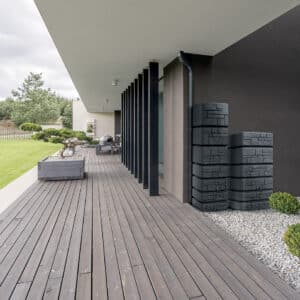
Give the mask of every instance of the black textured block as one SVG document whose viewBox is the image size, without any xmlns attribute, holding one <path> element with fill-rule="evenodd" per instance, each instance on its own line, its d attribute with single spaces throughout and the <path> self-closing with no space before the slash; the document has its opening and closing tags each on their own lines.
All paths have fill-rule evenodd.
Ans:
<svg viewBox="0 0 300 300">
<path fill-rule="evenodd" d="M 272 194 L 273 190 L 264 190 L 262 191 L 230 191 L 229 194 L 229 199 L 232 201 L 237 201 L 242 202 L 249 201 L 266 200 L 266 202 L 271 194 Z"/>
<path fill-rule="evenodd" d="M 229 207 L 235 210 L 245 210 L 243 211 L 256 210 L 267 209 L 269 208 L 269 204 L 268 201 L 257 201 L 243 202 L 233 201 L 229 201 Z"/>
<path fill-rule="evenodd" d="M 217 211 L 226 210 L 228 207 L 228 201 L 221 202 L 205 203 L 200 202 L 195 199 L 192 199 L 192 205 L 202 211 Z"/>
<path fill-rule="evenodd" d="M 225 177 L 229 177 L 229 166 L 227 165 L 203 165 L 193 164 L 192 171 L 193 169 L 193 175 L 195 175 L 201 178 L 210 178 Z"/>
<path fill-rule="evenodd" d="M 265 163 L 272 164 L 273 162 L 273 148 L 253 147 L 245 147 L 243 148 L 238 148 L 230 149 L 231 163 L 234 164 L 258 164 Z"/>
<path fill-rule="evenodd" d="M 196 200 L 200 202 L 205 202 L 203 203 L 210 202 L 215 202 L 224 201 L 228 201 L 228 191 L 214 192 L 201 192 L 194 188 L 192 190 L 192 197 Z"/>
<path fill-rule="evenodd" d="M 193 176 L 192 181 L 192 186 L 198 190 L 202 192 L 219 191 L 225 191 L 229 189 L 229 179 L 227 178 L 221 178 L 201 179 L 195 176 Z"/>
<path fill-rule="evenodd" d="M 243 132 L 235 134 L 234 134 L 230 136 L 230 147 L 252 146 L 257 147 L 255 146 L 262 147 L 272 147 L 273 145 L 273 133 L 267 132 Z"/>
<path fill-rule="evenodd" d="M 271 164 L 266 165 L 262 164 L 264 165 L 235 165 L 231 166 L 231 168 L 230 173 L 231 177 L 269 177 L 273 176 L 273 165 Z"/>
<path fill-rule="evenodd" d="M 209 103 L 207 104 L 198 104 L 193 106 L 193 126 L 228 126 L 228 104 L 226 103 Z"/>
<path fill-rule="evenodd" d="M 193 128 L 193 144 L 196 145 L 228 145 L 229 140 L 228 129 L 229 128 L 221 127 L 195 127 L 197 128 Z"/>
<path fill-rule="evenodd" d="M 273 178 L 271 177 L 266 177 L 264 178 L 231 178 L 230 183 L 230 189 L 236 191 L 248 191 L 267 190 L 272 190 L 273 188 Z"/>
<path fill-rule="evenodd" d="M 228 164 L 229 162 L 229 152 L 227 147 L 225 146 L 215 146 L 217 147 L 209 146 L 193 146 L 193 162 L 201 164 L 216 164 L 214 165 L 221 164 Z"/>
</svg>

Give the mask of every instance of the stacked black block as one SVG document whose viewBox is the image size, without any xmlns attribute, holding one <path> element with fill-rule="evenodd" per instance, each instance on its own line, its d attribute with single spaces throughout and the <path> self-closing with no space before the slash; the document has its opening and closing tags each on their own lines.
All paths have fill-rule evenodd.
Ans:
<svg viewBox="0 0 300 300">
<path fill-rule="evenodd" d="M 193 174 L 192 183 L 192 204 L 196 207 L 203 211 L 208 211 L 223 210 L 228 208 L 229 172 L 229 160 L 228 145 L 229 141 L 228 130 L 228 104 L 222 103 L 212 103 L 208 104 L 201 104 L 193 106 L 193 163 L 192 170 Z"/>
<path fill-rule="evenodd" d="M 231 175 L 229 199 L 229 206 L 233 209 L 246 210 L 263 209 L 268 208 L 268 198 L 273 190 L 273 134 L 264 132 L 243 132 L 230 136 Z"/>
</svg>

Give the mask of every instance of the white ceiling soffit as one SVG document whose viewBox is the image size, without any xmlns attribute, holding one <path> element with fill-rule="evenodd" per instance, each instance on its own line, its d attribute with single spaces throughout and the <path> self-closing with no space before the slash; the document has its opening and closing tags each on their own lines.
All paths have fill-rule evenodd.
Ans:
<svg viewBox="0 0 300 300">
<path fill-rule="evenodd" d="M 102 112 L 120 109 L 120 94 L 151 60 L 158 60 L 161 68 L 171 61 L 177 54 L 179 50 L 201 54 L 214 55 L 299 4 L 300 0 L 62 0 L 34 0 L 44 20 L 62 58 L 85 105 L 90 112 Z M 112 86 L 113 79 L 118 79 L 120 84 L 116 87 Z"/>
</svg>

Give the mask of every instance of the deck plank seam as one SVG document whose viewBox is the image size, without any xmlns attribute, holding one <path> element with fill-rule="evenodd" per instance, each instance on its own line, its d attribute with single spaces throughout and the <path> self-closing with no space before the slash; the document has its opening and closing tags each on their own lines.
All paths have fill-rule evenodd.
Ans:
<svg viewBox="0 0 300 300">
<path fill-rule="evenodd" d="M 70 209 L 72 206 L 72 201 L 74 201 L 73 197 L 77 188 L 80 190 L 81 188 L 82 183 L 80 183 L 72 181 L 72 183 L 69 188 L 68 193 L 71 189 L 70 202 L 68 206 L 67 213 L 60 227 L 58 232 L 59 236 L 57 243 L 55 246 L 51 260 L 48 266 L 49 270 L 49 271 L 45 279 L 45 288 L 43 293 L 43 297 L 45 296 L 45 292 L 47 292 L 47 286 L 51 279 L 56 279 L 56 280 L 60 279 L 59 283 L 59 287 L 61 285 L 61 281 L 63 277 L 64 276 L 53 276 L 52 274 L 53 266 L 58 249 L 66 224 L 71 212 L 70 213 Z M 57 221 L 60 219 L 57 219 L 55 226 L 54 226 L 50 237 L 48 241 L 47 247 L 46 247 L 41 260 L 39 268 L 45 266 L 43 263 L 43 260 L 52 237 L 54 233 L 54 230 L 57 229 Z M 77 200 L 76 207 L 76 212 L 77 210 L 79 200 Z M 69 195 L 66 195 L 67 199 Z M 76 198 L 79 199 L 79 197 Z M 74 218 L 75 220 L 75 215 Z"/>
<path fill-rule="evenodd" d="M 144 263 L 145 269 L 147 273 L 148 277 L 154 293 L 155 293 L 156 297 L 158 297 L 157 291 L 154 285 L 154 283 L 151 275 L 149 272 L 149 268 L 148 264 L 145 263 L 145 259 L 141 249 L 142 245 L 138 242 L 136 236 L 135 236 L 133 228 L 128 218 L 128 213 L 126 213 L 126 210 L 122 204 L 120 199 L 116 200 L 118 201 L 124 213 L 128 223 L 130 227 L 132 232 L 133 232 L 133 236 L 135 240 L 135 242 L 139 250 L 141 256 Z M 118 194 L 121 196 L 122 196 L 123 201 L 127 201 L 123 191 Z M 126 178 L 129 176 L 131 176 L 129 172 L 126 176 Z M 144 238 L 142 232 L 140 232 L 143 238 Z M 137 227 L 139 231 L 140 231 L 139 227 Z M 135 222 L 137 222 L 136 219 Z"/>
<path fill-rule="evenodd" d="M 172 230 L 171 231 L 175 239 L 182 245 L 182 244 L 178 239 L 175 233 L 174 234 Z M 185 247 L 182 248 L 184 248 L 186 253 L 190 258 L 190 259 L 194 260 L 192 256 L 186 251 Z M 180 256 L 178 256 L 178 253 L 177 255 L 178 257 L 184 266 L 185 266 L 185 265 Z M 188 272 L 193 279 L 195 281 L 192 274 L 189 272 L 188 268 L 185 267 Z M 170 245 L 173 249 L 175 252 L 176 253 L 177 253 L 176 248 L 175 250 L 173 246 L 174 245 Z M 201 292 L 203 293 L 203 291 L 201 291 L 201 289 L 199 285 L 195 282 Z M 166 234 L 162 232 L 162 233 L 164 236 L 167 241 L 167 239 Z M 160 228 L 159 224 L 155 221 L 158 227 Z M 145 208 L 148 209 L 146 205 L 145 204 Z M 168 227 L 166 223 L 165 225 L 169 228 L 169 225 Z M 198 265 L 199 270 L 201 270 L 201 267 L 200 269 Z M 205 273 L 203 272 L 204 277 L 205 275 L 204 276 Z M 130 180 L 129 183 L 131 182 Z M 149 200 L 148 197 L 147 199 Z M 219 296 L 221 297 L 220 294 Z"/>
<path fill-rule="evenodd" d="M 228 267 L 219 256 L 218 254 L 217 254 L 209 248 L 208 247 L 206 243 L 202 242 L 202 239 L 191 229 L 189 225 L 187 225 L 185 221 L 183 221 L 190 231 L 196 238 L 197 240 L 207 248 L 206 250 L 214 256 L 218 261 L 220 265 L 220 267 L 224 268 L 225 272 L 227 270 L 232 277 L 232 279 L 234 279 L 247 291 L 253 296 L 251 297 L 255 297 L 255 296 L 251 290 L 245 286 L 243 281 L 238 278 L 233 271 L 229 268 Z M 192 238 L 187 237 L 190 241 L 207 260 L 207 255 L 201 251 L 201 246 L 196 244 Z M 225 278 L 224 277 L 215 267 L 213 267 L 217 273 L 218 273 L 221 278 Z M 161 207 L 163 207 L 160 205 L 165 205 L 161 203 L 157 204 Z M 233 291 L 239 298 L 240 295 Z M 175 211 L 175 207 L 174 209 L 170 207 L 171 210 Z M 186 232 L 182 232 L 187 236 Z M 172 214 L 168 213 L 166 213 L 170 215 Z M 207 262 L 211 264 L 209 261 Z M 227 285 L 229 284 L 228 282 Z"/>
<path fill-rule="evenodd" d="M 50 198 L 44 210 L 41 211 L 41 214 L 25 242 L 24 243 L 21 248 L 17 255 L 17 256 L 14 260 L 13 264 L 10 266 L 9 270 L 1 284 L 1 288 L 2 288 L 6 281 L 7 277 L 16 264 L 17 260 L 24 254 L 23 252 L 25 248 L 28 244 L 30 240 L 37 231 L 38 236 L 36 240 L 32 242 L 34 242 L 34 244 L 29 256 L 28 257 L 26 253 L 27 260 L 24 266 L 25 267 L 27 263 L 30 258 L 32 252 L 38 241 L 40 235 L 43 231 L 48 221 L 48 219 L 52 214 L 55 208 L 55 204 L 59 201 L 59 197 L 56 197 L 56 192 L 61 189 L 62 191 L 64 187 L 64 185 L 59 185 L 55 191 L 51 196 L 44 198 L 46 199 Z M 6 288 L 5 291 L 6 294 L 10 293 L 9 297 L 13 293 L 13 289 L 10 290 Z M 48 215 L 46 214 L 49 213 L 49 215 L 46 220 L 44 226 L 43 223 L 42 218 Z M 24 269 L 25 268 L 23 268 L 18 277 L 16 281 L 16 285 L 17 284 L 20 278 L 21 274 Z M 39 232 L 37 228 L 39 228 L 40 224 L 43 224 L 42 225 L 42 226 L 40 234 L 38 234 Z M 52 209 L 51 207 L 52 201 L 54 202 Z M 52 200 L 53 198 L 54 196 L 56 200 Z M 46 210 L 50 207 L 50 211 Z M 40 220 L 42 219 L 42 223 L 40 223 Z"/>
<path fill-rule="evenodd" d="M 179 282 L 179 283 L 183 290 L 185 290 L 184 289 L 176 273 L 171 266 L 171 265 L 162 248 L 159 246 L 158 246 L 163 254 L 166 260 L 168 261 L 169 265 L 173 271 L 174 274 L 177 278 Z M 155 239 L 158 244 L 159 245 L 159 243 L 155 237 L 154 236 L 153 231 L 152 233 L 152 237 L 146 237 L 151 243 L 152 239 Z M 122 185 L 124 186 L 124 190 L 127 189 L 127 192 L 128 195 L 131 199 L 132 193 L 126 188 L 129 186 L 127 185 Z M 152 254 L 157 264 L 158 262 L 156 256 L 156 255 L 152 250 Z M 131 181 L 129 177 L 128 183 L 132 182 Z M 139 208 L 137 206 L 137 209 L 139 210 L 140 214 L 141 212 Z M 120 180 L 119 182 L 120 186 L 122 184 Z M 129 204 L 132 210 L 132 205 Z M 142 213 L 141 215 L 142 217 L 143 219 L 144 217 L 142 215 Z M 149 229 L 151 232 L 150 226 Z M 119 172 L 115 172 L 116 174 Z M 147 225 L 147 221 L 145 221 L 146 223 Z M 122 179 L 124 180 L 123 177 Z M 140 223 L 139 221 L 138 224 Z"/>
<path fill-rule="evenodd" d="M 261 280 L 265 281 L 269 284 L 271 288 L 276 290 L 282 294 L 283 293 L 280 288 L 279 290 L 278 288 L 272 280 L 260 273 L 260 271 L 252 266 L 252 263 L 245 259 L 245 254 L 241 254 L 241 248 L 242 246 L 236 243 L 235 242 L 235 246 L 228 244 L 228 241 L 232 241 L 234 240 L 225 233 L 228 237 L 219 237 L 215 239 L 214 243 L 219 242 L 223 242 L 226 246 L 228 249 L 228 251 L 237 254 L 240 259 L 241 259 L 245 266 L 250 267 L 255 274 L 259 275 L 260 279 L 259 279 L 254 276 L 253 278 L 252 274 L 248 274 L 255 283 L 259 286 L 269 295 L 269 293 L 266 289 L 266 287 L 261 286 Z M 213 221 L 208 220 L 208 218 L 204 216 L 202 216 L 202 225 L 204 225 L 207 230 L 211 232 L 211 226 L 212 226 L 217 226 L 211 222 Z M 254 260 L 253 259 L 257 260 L 257 263 L 261 263 L 249 253 L 247 251 L 248 259 Z M 200 226 L 196 221 L 196 220 L 189 215 L 188 215 L 191 219 L 194 224 L 199 228 Z M 269 273 L 271 272 L 266 266 L 262 265 L 262 267 L 264 271 Z M 208 226 L 204 221 L 204 220 L 208 221 L 210 225 L 210 229 Z M 271 273 L 273 274 L 269 274 L 272 278 L 273 279 L 276 274 Z M 242 270 L 243 269 L 245 268 L 243 267 L 238 264 Z M 281 295 L 284 297 L 288 297 L 288 295 Z M 220 228 L 218 228 L 218 232 L 219 231 L 223 230 Z M 277 279 L 280 279 L 282 282 L 282 279 L 278 277 Z M 220 245 L 218 247 L 222 249 Z M 283 284 L 286 285 L 285 281 Z M 244 248 L 242 250 L 246 251 Z M 227 254 L 229 257 L 231 256 Z M 239 251 L 236 250 L 239 249 Z"/>
</svg>

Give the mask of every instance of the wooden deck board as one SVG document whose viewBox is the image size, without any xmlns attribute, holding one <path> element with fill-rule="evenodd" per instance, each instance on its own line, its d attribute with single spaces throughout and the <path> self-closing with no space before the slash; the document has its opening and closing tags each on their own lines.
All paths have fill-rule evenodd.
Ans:
<svg viewBox="0 0 300 300">
<path fill-rule="evenodd" d="M 205 216 L 187 204 L 182 204 L 162 190 L 161 196 L 150 198 L 145 190 L 121 164 L 118 156 L 95 156 L 93 149 L 82 150 L 86 158 L 88 176 L 84 180 L 64 182 L 37 182 L 30 188 L 10 207 L 0 215 L 0 299 L 102 299 L 263 299 L 299 299 L 300 295 L 256 259 Z"/>
</svg>

